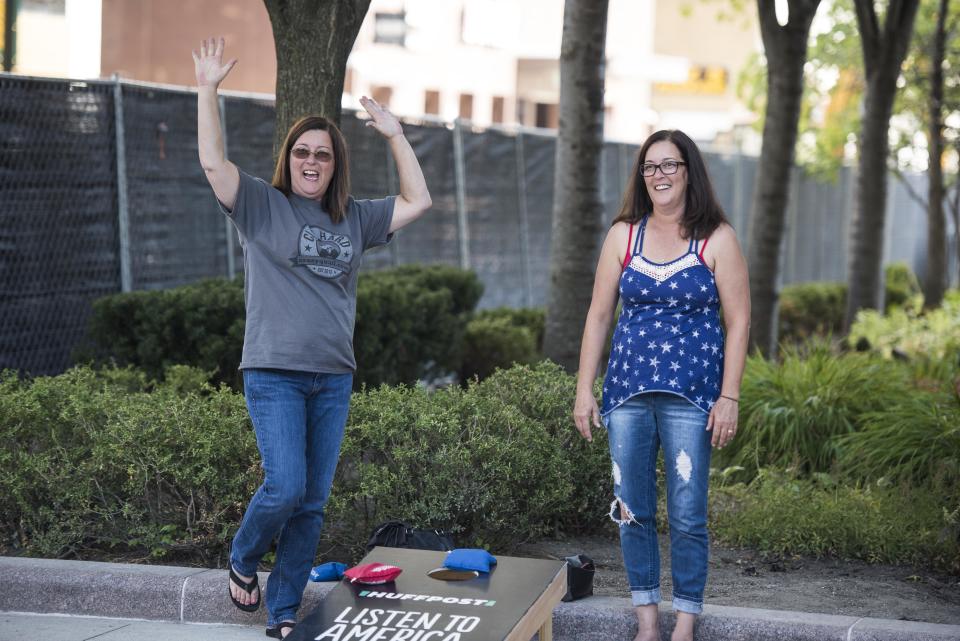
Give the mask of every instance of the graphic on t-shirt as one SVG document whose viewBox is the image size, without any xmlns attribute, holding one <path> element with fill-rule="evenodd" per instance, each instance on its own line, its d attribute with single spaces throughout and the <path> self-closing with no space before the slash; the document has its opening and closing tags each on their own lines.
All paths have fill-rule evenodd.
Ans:
<svg viewBox="0 0 960 641">
<path fill-rule="evenodd" d="M 353 254 L 353 248 L 350 238 L 343 234 L 336 234 L 314 226 L 305 225 L 301 230 L 298 241 L 298 255 L 290 259 L 294 267 L 305 266 L 316 275 L 327 278 L 334 278 L 344 274 L 349 274 L 351 270 L 350 264 Z"/>
</svg>

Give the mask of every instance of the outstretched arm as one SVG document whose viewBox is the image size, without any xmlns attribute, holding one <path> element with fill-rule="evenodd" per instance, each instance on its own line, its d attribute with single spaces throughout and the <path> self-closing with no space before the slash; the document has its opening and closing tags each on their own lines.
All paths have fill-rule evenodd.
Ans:
<svg viewBox="0 0 960 641">
<path fill-rule="evenodd" d="M 198 88 L 198 144 L 200 163 L 217 198 L 227 209 L 232 210 L 235 204 L 239 186 L 239 172 L 235 165 L 226 159 L 224 149 L 217 92 L 220 84 L 236 63 L 236 59 L 232 59 L 223 65 L 222 58 L 225 40 L 212 38 L 201 43 L 200 52 L 192 51 Z"/>
<path fill-rule="evenodd" d="M 411 146 L 403 134 L 402 127 L 399 121 L 395 116 L 372 99 L 364 97 L 359 101 L 372 118 L 366 125 L 374 128 L 386 138 L 398 170 L 400 186 L 400 193 L 396 199 L 393 216 L 389 232 L 393 233 L 420 217 L 433 204 L 420 166 Z"/>
</svg>

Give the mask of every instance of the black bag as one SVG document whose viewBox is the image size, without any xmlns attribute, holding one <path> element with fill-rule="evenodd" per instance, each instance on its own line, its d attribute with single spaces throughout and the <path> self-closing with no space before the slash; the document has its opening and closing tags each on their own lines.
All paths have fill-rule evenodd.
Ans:
<svg viewBox="0 0 960 641">
<path fill-rule="evenodd" d="M 567 591 L 561 600 L 567 602 L 593 595 L 593 579 L 595 572 L 595 568 L 593 560 L 582 554 L 565 557 L 567 565 Z"/>
<path fill-rule="evenodd" d="M 366 548 L 368 552 L 376 546 L 439 551 L 450 551 L 456 548 L 451 535 L 444 530 L 435 530 L 417 529 L 402 521 L 390 521 L 379 525 L 375 528 L 369 540 Z"/>
</svg>

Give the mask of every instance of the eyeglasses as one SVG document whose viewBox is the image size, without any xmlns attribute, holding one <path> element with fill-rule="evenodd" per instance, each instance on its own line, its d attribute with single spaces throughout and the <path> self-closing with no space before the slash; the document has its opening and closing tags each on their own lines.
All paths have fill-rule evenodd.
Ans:
<svg viewBox="0 0 960 641">
<path fill-rule="evenodd" d="M 650 163 L 646 163 L 641 166 L 641 172 L 644 177 L 650 177 L 654 176 L 658 168 L 659 168 L 663 175 L 672 175 L 676 173 L 680 165 L 686 165 L 684 161 L 666 160 L 658 164 Z"/>
<path fill-rule="evenodd" d="M 291 156 L 300 160 L 304 160 L 313 155 L 318 162 L 324 163 L 329 162 L 333 159 L 333 155 L 329 151 L 323 150 L 319 150 L 315 152 L 311 152 L 309 149 L 302 147 L 298 147 L 291 150 Z"/>
</svg>

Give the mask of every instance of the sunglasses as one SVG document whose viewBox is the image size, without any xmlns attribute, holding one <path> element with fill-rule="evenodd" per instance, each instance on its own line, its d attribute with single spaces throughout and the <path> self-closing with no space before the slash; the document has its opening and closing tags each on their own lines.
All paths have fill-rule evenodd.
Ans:
<svg viewBox="0 0 960 641">
<path fill-rule="evenodd" d="M 309 149 L 302 147 L 297 147 L 291 150 L 291 154 L 295 159 L 304 160 L 313 155 L 318 162 L 324 163 L 329 162 L 333 159 L 333 155 L 329 151 L 323 150 L 319 150 L 315 152 L 311 152 Z"/>
</svg>

